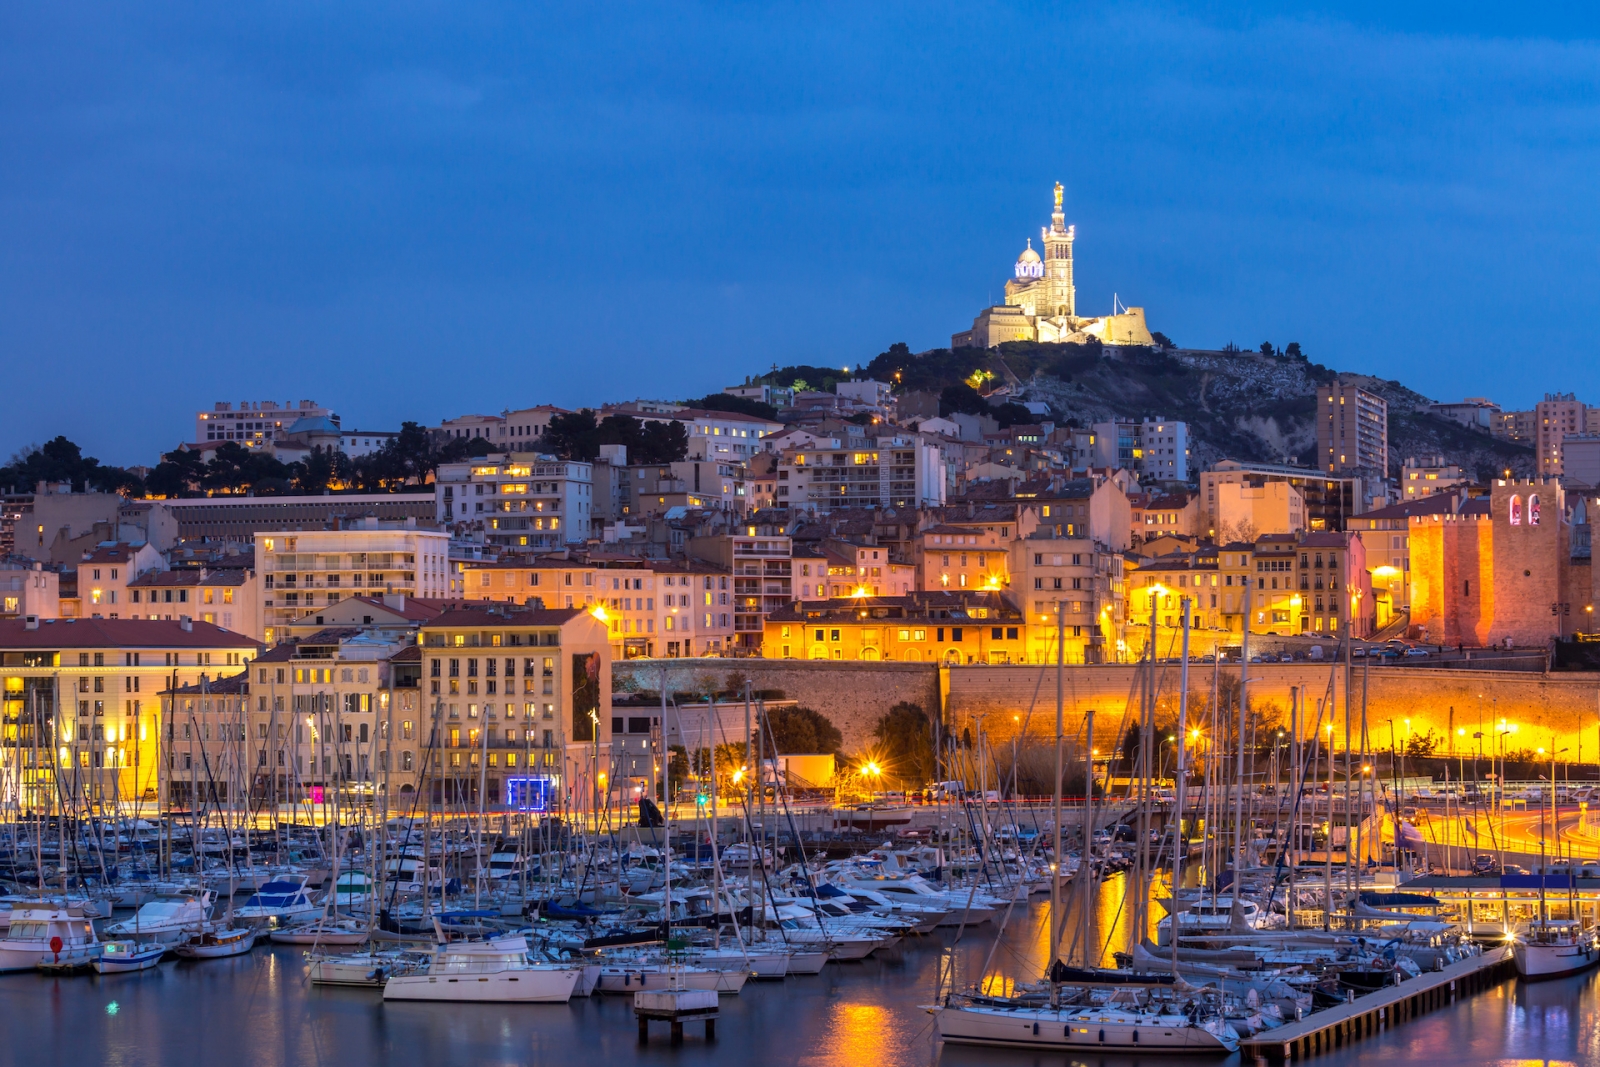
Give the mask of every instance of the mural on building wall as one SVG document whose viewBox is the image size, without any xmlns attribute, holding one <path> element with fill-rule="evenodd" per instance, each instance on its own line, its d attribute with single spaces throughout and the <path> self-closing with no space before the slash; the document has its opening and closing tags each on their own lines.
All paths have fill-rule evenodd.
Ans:
<svg viewBox="0 0 1600 1067">
<path fill-rule="evenodd" d="M 593 742 L 596 738 L 596 727 L 600 697 L 600 675 L 601 663 L 598 653 L 572 655 L 572 725 L 570 739 L 579 742 Z"/>
</svg>

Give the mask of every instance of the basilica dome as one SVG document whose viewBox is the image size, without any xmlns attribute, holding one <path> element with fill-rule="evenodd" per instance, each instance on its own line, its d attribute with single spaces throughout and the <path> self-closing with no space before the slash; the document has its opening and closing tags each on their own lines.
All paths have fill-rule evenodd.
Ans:
<svg viewBox="0 0 1600 1067">
<path fill-rule="evenodd" d="M 1039 254 L 1031 248 L 1031 239 L 1029 239 L 1027 247 L 1019 256 L 1015 265 L 1015 276 L 1020 279 L 1035 278 L 1041 278 L 1044 274 L 1044 268 Z"/>
</svg>

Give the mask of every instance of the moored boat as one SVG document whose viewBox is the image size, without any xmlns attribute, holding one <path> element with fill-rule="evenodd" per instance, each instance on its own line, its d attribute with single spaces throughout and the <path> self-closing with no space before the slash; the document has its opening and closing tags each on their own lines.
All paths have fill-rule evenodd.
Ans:
<svg viewBox="0 0 1600 1067">
<path fill-rule="evenodd" d="M 100 956 L 93 963 L 94 969 L 100 974 L 124 973 L 152 969 L 159 965 L 168 950 L 168 945 L 154 941 L 140 943 L 129 940 L 114 940 L 105 942 Z"/>
</svg>

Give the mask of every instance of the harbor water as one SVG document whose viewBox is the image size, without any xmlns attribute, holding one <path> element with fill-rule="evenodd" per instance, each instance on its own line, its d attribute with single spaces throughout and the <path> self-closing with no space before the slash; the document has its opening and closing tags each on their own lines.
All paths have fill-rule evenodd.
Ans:
<svg viewBox="0 0 1600 1067">
<path fill-rule="evenodd" d="M 164 963 L 154 971 L 110 976 L 51 977 L 35 973 L 0 975 L 7 1035 L 0 1047 L 0 1064 L 150 1067 L 412 1064 L 446 1067 L 468 1064 L 607 1064 L 632 1063 L 870 1067 L 882 1064 L 980 1065 L 1186 1063 L 1236 1064 L 1240 1057 L 1179 1060 L 1172 1057 L 1053 1054 L 935 1045 L 926 1006 L 952 963 L 963 986 L 976 979 L 993 949 L 989 971 L 1022 978 L 1037 976 L 1046 953 L 1047 905 L 1037 902 L 1017 910 L 997 945 L 993 925 L 909 939 L 860 963 L 830 963 L 820 975 L 748 984 L 740 996 L 723 997 L 715 1042 L 707 1045 L 692 1025 L 683 1046 L 669 1046 L 664 1027 L 640 1048 L 628 997 L 584 997 L 563 1005 L 434 1004 L 383 1001 L 377 991 L 313 986 L 306 981 L 302 949 L 274 944 L 234 959 Z M 1314 1060 L 1319 1064 L 1390 1063 L 1460 1067 L 1538 1063 L 1600 1064 L 1600 976 L 1593 972 L 1578 978 L 1531 984 L 1513 979 Z M 1114 913 L 1099 916 L 1097 941 L 1116 934 Z"/>
</svg>

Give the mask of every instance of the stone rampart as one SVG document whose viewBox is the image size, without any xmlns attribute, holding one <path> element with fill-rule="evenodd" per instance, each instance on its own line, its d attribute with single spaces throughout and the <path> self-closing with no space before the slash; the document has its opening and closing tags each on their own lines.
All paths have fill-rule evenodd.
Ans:
<svg viewBox="0 0 1600 1067">
<path fill-rule="evenodd" d="M 756 690 L 778 691 L 828 716 L 841 731 L 847 753 L 868 747 L 876 720 L 893 705 L 904 700 L 930 710 L 943 706 L 952 733 L 982 727 L 996 743 L 1008 742 L 1020 727 L 1029 737 L 1048 738 L 1054 731 L 1056 670 L 1048 666 L 963 666 L 943 668 L 930 664 L 770 660 L 624 660 L 613 664 L 613 691 L 657 690 L 665 668 L 673 692 L 704 692 L 708 685 L 725 688 L 729 677 L 744 676 Z M 1561 760 L 1600 761 L 1600 674 L 1447 670 L 1355 665 L 1349 674 L 1352 721 L 1358 724 L 1365 678 L 1369 746 L 1387 750 L 1392 719 L 1396 744 L 1432 730 L 1437 738 L 1436 754 L 1491 753 L 1502 737 L 1507 751 L 1561 750 Z M 1249 689 L 1252 706 L 1286 720 L 1293 686 L 1306 695 L 1307 714 L 1314 719 L 1318 702 L 1331 696 L 1340 746 L 1344 732 L 1345 674 L 1341 664 L 1251 664 Z M 1079 666 L 1063 671 L 1067 733 L 1076 735 L 1089 708 L 1097 710 L 1096 735 L 1111 742 L 1131 701 L 1137 701 L 1138 666 Z M 1200 706 L 1210 696 L 1215 672 L 1219 688 L 1237 687 L 1240 666 L 1195 664 L 1190 667 L 1190 692 Z M 1157 698 L 1163 720 L 1176 705 L 1179 667 L 1164 665 L 1157 667 Z"/>
</svg>

